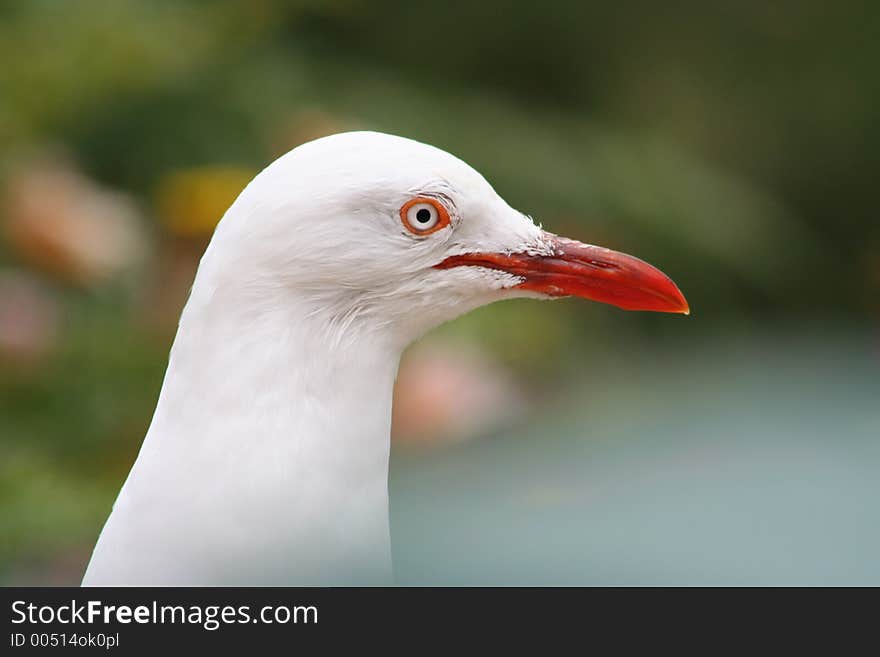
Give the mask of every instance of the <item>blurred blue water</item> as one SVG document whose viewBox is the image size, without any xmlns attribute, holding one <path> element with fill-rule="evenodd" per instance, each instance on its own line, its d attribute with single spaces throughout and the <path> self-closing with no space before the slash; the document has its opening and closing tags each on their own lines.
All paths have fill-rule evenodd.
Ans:
<svg viewBox="0 0 880 657">
<path fill-rule="evenodd" d="M 391 483 L 395 572 L 400 584 L 815 585 L 880 584 L 880 351 L 869 337 L 831 333 L 795 340 L 786 335 L 754 340 L 719 340 L 701 347 L 682 345 L 660 356 L 634 352 L 585 367 L 585 378 L 567 397 L 515 429 L 438 452 L 395 452 Z"/>
</svg>

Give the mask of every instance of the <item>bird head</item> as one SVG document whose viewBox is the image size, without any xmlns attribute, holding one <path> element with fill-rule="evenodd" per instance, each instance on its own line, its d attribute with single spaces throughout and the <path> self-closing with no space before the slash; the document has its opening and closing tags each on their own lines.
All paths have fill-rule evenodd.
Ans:
<svg viewBox="0 0 880 657">
<path fill-rule="evenodd" d="M 546 233 L 527 216 L 509 206 L 477 171 L 447 152 L 412 140 L 373 132 L 350 132 L 325 137 L 299 146 L 270 165 L 250 183 L 220 222 L 199 274 L 213 277 L 215 286 L 238 286 L 266 299 L 285 295 L 307 300 L 309 314 L 324 315 L 338 327 L 365 323 L 407 343 L 435 325 L 489 302 L 519 296 L 546 298 L 574 296 L 613 305 L 621 309 L 689 313 L 687 302 L 674 283 L 658 269 L 632 256 Z"/>
</svg>

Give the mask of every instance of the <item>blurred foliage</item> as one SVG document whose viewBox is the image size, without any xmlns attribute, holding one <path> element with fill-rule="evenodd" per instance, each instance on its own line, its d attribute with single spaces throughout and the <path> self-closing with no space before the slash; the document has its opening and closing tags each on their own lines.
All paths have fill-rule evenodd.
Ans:
<svg viewBox="0 0 880 657">
<path fill-rule="evenodd" d="M 10 562 L 37 559 L 91 541 L 148 425 L 181 297 L 161 293 L 177 285 L 183 292 L 210 228 L 251 173 L 298 143 L 333 131 L 368 128 L 414 137 L 453 152 L 483 172 L 505 198 L 555 232 L 632 252 L 661 267 L 681 285 L 695 313 L 691 320 L 600 311 L 579 305 L 512 302 L 480 310 L 444 329 L 448 336 L 480 336 L 500 360 L 527 376 L 537 391 L 550 391 L 567 377 L 583 376 L 583 357 L 672 333 L 685 340 L 724 330 L 750 334 L 772 320 L 794 326 L 820 318 L 862 327 L 876 325 L 880 279 L 880 231 L 874 194 L 880 163 L 880 76 L 880 4 L 868 2 L 823 3 L 816 0 L 725 3 L 578 2 L 467 2 L 219 0 L 83 0 L 78 2 L 0 1 L 0 187 L 44 152 L 59 153 L 98 185 L 124 193 L 140 208 L 146 235 L 155 237 L 154 255 L 147 265 L 86 290 L 46 278 L 61 309 L 60 343 L 42 363 L 25 367 L 0 361 L 0 575 Z M 27 267 L 7 239 L 0 242 L 0 269 Z"/>
</svg>

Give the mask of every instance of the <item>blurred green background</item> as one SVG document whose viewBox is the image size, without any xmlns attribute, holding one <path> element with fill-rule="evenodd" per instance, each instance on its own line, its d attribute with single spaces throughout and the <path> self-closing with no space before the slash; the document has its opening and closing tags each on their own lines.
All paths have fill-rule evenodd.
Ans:
<svg viewBox="0 0 880 657">
<path fill-rule="evenodd" d="M 395 563 L 400 583 L 880 584 L 880 237 L 876 193 L 880 162 L 880 4 L 869 2 L 585 2 L 223 1 L 0 1 L 0 323 L 0 583 L 78 583 L 92 546 L 149 424 L 177 319 L 197 262 L 216 221 L 253 174 L 287 149 L 324 134 L 363 127 L 408 136 L 447 149 L 480 170 L 509 202 L 557 233 L 630 252 L 659 266 L 681 286 L 694 312 L 690 318 L 630 313 L 580 302 L 508 302 L 480 310 L 431 334 L 404 359 L 395 410 L 391 492 Z"/>
</svg>

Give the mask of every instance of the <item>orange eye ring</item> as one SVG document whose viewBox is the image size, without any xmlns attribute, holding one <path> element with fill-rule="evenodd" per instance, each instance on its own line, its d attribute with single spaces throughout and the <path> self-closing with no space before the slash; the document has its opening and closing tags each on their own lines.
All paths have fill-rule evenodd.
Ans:
<svg viewBox="0 0 880 657">
<path fill-rule="evenodd" d="M 400 210 L 400 218 L 405 228 L 410 232 L 416 235 L 422 236 L 431 234 L 444 228 L 450 224 L 450 218 L 446 208 L 439 200 L 429 197 L 416 197 L 404 204 Z"/>
</svg>

